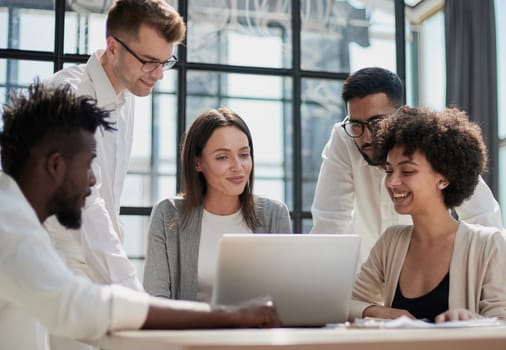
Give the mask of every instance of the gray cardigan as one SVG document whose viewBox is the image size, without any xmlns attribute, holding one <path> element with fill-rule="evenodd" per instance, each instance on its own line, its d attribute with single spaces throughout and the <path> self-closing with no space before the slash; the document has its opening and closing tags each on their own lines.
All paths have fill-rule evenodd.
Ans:
<svg viewBox="0 0 506 350">
<path fill-rule="evenodd" d="M 175 299 L 196 300 L 198 289 L 197 277 L 199 248 L 203 211 L 203 205 L 192 212 L 185 227 L 181 229 L 182 198 L 163 200 L 153 207 L 148 227 L 147 251 L 146 256 L 143 282 L 145 290 L 152 295 Z M 255 201 L 260 225 L 254 229 L 254 233 L 292 233 L 292 228 L 288 209 L 284 203 L 263 197 L 255 196 Z"/>
</svg>

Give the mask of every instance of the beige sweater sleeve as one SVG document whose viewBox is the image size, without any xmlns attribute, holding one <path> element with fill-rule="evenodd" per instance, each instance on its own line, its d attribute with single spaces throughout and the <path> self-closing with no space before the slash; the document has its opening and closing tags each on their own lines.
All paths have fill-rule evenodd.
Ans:
<svg viewBox="0 0 506 350">
<path fill-rule="evenodd" d="M 497 317 L 506 319 L 506 243 L 503 232 L 496 228 L 487 227 L 460 222 L 455 240 L 450 269 L 449 309 L 464 308 L 486 317 Z M 395 226 L 386 230 L 371 251 L 369 257 L 361 267 L 354 284 L 348 320 L 362 317 L 363 310 L 371 305 L 391 306 L 399 277 L 411 237 L 412 226 Z"/>
<path fill-rule="evenodd" d="M 362 265 L 354 283 L 348 319 L 352 321 L 356 318 L 361 318 L 364 309 L 371 305 L 391 306 L 400 272 L 410 241 L 412 226 L 392 226 L 385 231 L 372 249 L 367 260 Z"/>
</svg>

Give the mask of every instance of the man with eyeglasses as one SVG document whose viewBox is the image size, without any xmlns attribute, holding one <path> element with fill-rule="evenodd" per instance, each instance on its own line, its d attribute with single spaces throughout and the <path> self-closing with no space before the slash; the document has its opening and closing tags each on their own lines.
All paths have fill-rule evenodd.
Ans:
<svg viewBox="0 0 506 350">
<path fill-rule="evenodd" d="M 372 67 L 362 69 L 349 76 L 343 85 L 342 96 L 348 111 L 348 116 L 341 122 L 335 124 L 329 140 L 322 153 L 322 162 L 312 206 L 313 225 L 311 233 L 350 233 L 359 234 L 362 239 L 360 263 L 366 259 L 370 250 L 383 231 L 389 226 L 399 224 L 411 224 L 410 216 L 397 214 L 383 184 L 384 170 L 376 165 L 374 158 L 374 150 L 371 142 L 375 127 L 381 119 L 402 107 L 402 83 L 397 75 L 383 68 Z M 485 182 L 481 179 L 472 197 L 455 210 L 460 219 L 472 223 L 502 228 L 502 223 L 500 207 Z"/>
<path fill-rule="evenodd" d="M 45 223 L 55 246 L 72 270 L 100 284 L 117 283 L 136 290 L 143 290 L 134 266 L 128 259 L 123 246 L 123 230 L 119 220 L 120 198 L 125 180 L 133 142 L 134 122 L 134 96 L 146 96 L 150 94 L 156 82 L 163 78 L 164 72 L 176 63 L 175 48 L 184 38 L 186 28 L 182 18 L 165 0 L 115 0 L 109 9 L 106 21 L 106 48 L 91 55 L 87 63 L 66 68 L 58 72 L 45 83 L 50 86 L 69 84 L 74 92 L 79 95 L 88 95 L 97 100 L 98 106 L 111 112 L 111 118 L 115 124 L 116 133 L 105 133 L 97 132 L 97 157 L 93 164 L 93 168 L 97 181 L 83 211 L 83 224 L 79 230 L 68 230 L 61 226 L 54 217 L 50 217 Z"/>
</svg>

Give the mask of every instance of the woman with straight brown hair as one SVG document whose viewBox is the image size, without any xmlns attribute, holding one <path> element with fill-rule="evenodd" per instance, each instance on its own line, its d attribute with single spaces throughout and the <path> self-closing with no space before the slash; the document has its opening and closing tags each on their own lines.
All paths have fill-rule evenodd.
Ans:
<svg viewBox="0 0 506 350">
<path fill-rule="evenodd" d="M 182 191 L 177 198 L 161 200 L 153 209 L 148 228 L 148 245 L 144 275 L 144 286 L 147 292 L 153 295 L 176 299 L 210 301 L 215 271 L 219 238 L 225 233 L 288 233 L 292 231 L 288 208 L 284 203 L 264 197 L 253 195 L 254 171 L 253 144 L 250 131 L 243 119 L 228 108 L 207 111 L 199 116 L 191 125 L 182 142 L 181 162 L 182 178 Z"/>
</svg>

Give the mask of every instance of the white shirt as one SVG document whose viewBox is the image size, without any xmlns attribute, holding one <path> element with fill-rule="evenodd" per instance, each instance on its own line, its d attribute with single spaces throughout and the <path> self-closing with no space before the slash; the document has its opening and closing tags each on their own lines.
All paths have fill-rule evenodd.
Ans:
<svg viewBox="0 0 506 350">
<path fill-rule="evenodd" d="M 243 218 L 241 209 L 230 215 L 216 215 L 211 213 L 204 209 L 202 217 L 202 226 L 199 245 L 198 268 L 198 293 L 197 300 L 210 302 L 212 297 L 212 293 L 216 272 L 217 258 L 218 254 L 219 242 L 224 233 L 252 233 L 252 231 L 247 225 Z"/>
<path fill-rule="evenodd" d="M 36 214 L 13 179 L 0 171 L 0 345 L 1 349 L 33 350 L 48 349 L 48 331 L 57 335 L 87 340 L 97 339 L 110 330 L 131 329 L 139 329 L 146 319 L 150 298 L 147 294 L 133 291 L 121 286 L 101 286 L 93 284 L 86 279 L 74 275 L 54 249 L 46 232 L 38 220 Z"/>
<path fill-rule="evenodd" d="M 398 224 L 412 224 L 411 215 L 400 215 L 396 212 L 384 185 L 384 179 L 385 173 L 381 168 L 368 165 L 358 150 L 352 138 L 346 135 L 340 123 L 336 123 L 333 128 L 331 136 L 322 153 L 322 162 L 312 206 L 313 226 L 311 233 L 352 233 L 360 235 L 362 240 L 360 263 L 365 261 L 371 249 L 381 234 L 387 227 Z M 502 228 L 502 222 L 500 208 L 488 186 L 480 176 L 479 182 L 472 196 L 461 205 L 455 209 L 461 220 L 471 223 Z"/>
<path fill-rule="evenodd" d="M 144 290 L 137 277 L 136 269 L 128 259 L 123 247 L 123 232 L 119 218 L 120 198 L 128 167 L 133 140 L 134 113 L 134 96 L 128 92 L 116 93 L 99 60 L 100 51 L 90 57 L 87 63 L 70 67 L 56 73 L 46 84 L 56 86 L 68 83 L 78 95 L 88 95 L 96 99 L 99 107 L 111 110 L 110 119 L 115 122 L 116 131 L 109 132 L 98 129 L 96 133 L 97 147 L 97 157 L 92 165 L 97 181 L 83 211 L 83 221 L 82 228 L 78 230 L 68 230 L 61 226 L 54 217 L 48 219 L 45 223 L 56 248 L 75 272 L 87 276 L 94 282 L 105 284 L 117 283 L 136 290 Z"/>
</svg>

